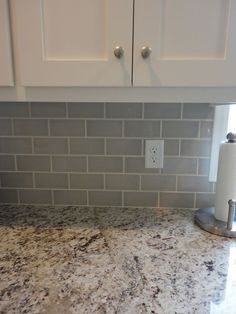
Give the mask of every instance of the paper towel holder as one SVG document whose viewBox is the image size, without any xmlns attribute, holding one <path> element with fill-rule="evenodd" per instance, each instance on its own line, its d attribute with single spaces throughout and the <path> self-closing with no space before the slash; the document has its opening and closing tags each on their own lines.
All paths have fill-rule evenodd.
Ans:
<svg viewBox="0 0 236 314">
<path fill-rule="evenodd" d="M 195 222 L 198 226 L 204 230 L 217 235 L 233 238 L 236 238 L 236 223 L 235 214 L 236 206 L 236 202 L 233 198 L 228 201 L 229 208 L 228 213 L 228 218 L 226 222 L 219 220 L 218 221 L 215 217 L 215 209 L 214 207 L 208 208 L 202 208 L 196 211 L 195 217 L 194 218 Z M 236 133 L 229 132 L 226 137 L 227 139 L 226 143 L 236 143 Z"/>
<path fill-rule="evenodd" d="M 202 229 L 213 234 L 226 237 L 235 238 L 236 238 L 236 223 L 235 214 L 236 202 L 233 198 L 228 201 L 229 206 L 228 221 L 226 222 L 218 220 L 215 217 L 215 209 L 214 207 L 208 208 L 202 208 L 198 210 L 197 209 L 194 219 L 196 224 Z"/>
</svg>

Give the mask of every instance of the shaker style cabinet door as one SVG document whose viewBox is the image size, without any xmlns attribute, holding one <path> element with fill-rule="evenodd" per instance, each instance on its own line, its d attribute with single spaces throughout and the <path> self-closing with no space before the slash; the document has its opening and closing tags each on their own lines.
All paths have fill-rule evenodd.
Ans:
<svg viewBox="0 0 236 314">
<path fill-rule="evenodd" d="M 14 34 L 21 84 L 25 86 L 131 86 L 132 50 L 132 22 L 133 0 L 26 0 L 11 0 L 11 10 L 14 22 Z"/>
<path fill-rule="evenodd" d="M 12 61 L 12 56 L 10 40 L 10 33 L 9 16 L 9 12 L 8 1 L 6 0 L 0 0 L 0 86 L 13 86 L 13 82 Z"/>
<path fill-rule="evenodd" d="M 195 87 L 236 86 L 236 1 L 223 0 L 135 0 L 134 63 L 134 86 Z"/>
</svg>

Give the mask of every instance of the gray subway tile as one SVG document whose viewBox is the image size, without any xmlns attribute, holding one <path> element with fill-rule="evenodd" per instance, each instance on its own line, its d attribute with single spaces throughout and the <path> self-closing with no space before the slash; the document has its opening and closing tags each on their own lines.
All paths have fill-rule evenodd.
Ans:
<svg viewBox="0 0 236 314">
<path fill-rule="evenodd" d="M 71 186 L 72 188 L 87 189 L 103 189 L 104 187 L 104 178 L 102 174 L 71 174 L 70 178 Z"/>
<path fill-rule="evenodd" d="M 102 155 L 105 153 L 104 144 L 104 139 L 100 139 L 84 138 L 79 139 L 75 138 L 71 138 L 70 141 L 70 150 L 71 154 L 81 154 L 88 155 L 93 154 Z"/>
<path fill-rule="evenodd" d="M 26 190 L 19 190 L 19 193 L 20 203 L 25 204 L 52 204 L 52 202 L 51 191 L 47 190 L 28 189 L 24 189 Z"/>
<path fill-rule="evenodd" d="M 0 174 L 1 181 L 2 187 L 13 187 L 28 188 L 33 187 L 33 178 L 32 173 L 25 173 L 9 172 L 5 172 Z"/>
<path fill-rule="evenodd" d="M 125 136 L 128 137 L 160 137 L 160 122 L 158 121 L 125 121 L 124 132 Z"/>
<path fill-rule="evenodd" d="M 184 121 L 180 120 L 182 121 L 163 121 L 162 126 L 162 135 L 163 137 L 182 138 L 193 138 L 198 137 L 199 126 L 199 122 L 193 121 Z"/>
<path fill-rule="evenodd" d="M 87 135 L 90 136 L 99 137 L 97 136 L 115 137 L 122 136 L 122 121 L 108 120 L 88 120 L 87 123 Z"/>
<path fill-rule="evenodd" d="M 122 204 L 122 194 L 121 192 L 113 191 L 89 191 L 89 205 L 99 206 L 103 205 L 104 206 L 121 206 Z"/>
<path fill-rule="evenodd" d="M 157 119 L 175 119 L 181 118 L 181 104 L 175 103 L 146 103 L 144 106 L 144 118 L 148 118 L 152 119 L 156 118 Z"/>
<path fill-rule="evenodd" d="M 162 207 L 181 208 L 194 208 L 194 193 L 171 193 L 161 192 L 160 195 L 160 206 Z"/>
<path fill-rule="evenodd" d="M 159 175 L 142 175 L 141 178 L 141 186 L 142 190 L 157 191 L 175 191 L 176 189 L 176 178 L 175 176 Z"/>
<path fill-rule="evenodd" d="M 196 174 L 197 172 L 197 159 L 195 158 L 174 157 L 173 157 L 165 157 L 164 160 L 164 164 L 163 166 L 162 173 L 175 174 Z"/>
<path fill-rule="evenodd" d="M 106 106 L 106 117 L 109 118 L 142 118 L 142 104 L 140 103 L 107 103 Z"/>
<path fill-rule="evenodd" d="M 15 119 L 14 122 L 14 133 L 15 135 L 30 136 L 44 136 L 48 135 L 48 124 L 47 120 L 37 119 Z"/>
<path fill-rule="evenodd" d="M 85 134 L 85 121 L 79 120 L 69 119 L 71 120 L 61 119 L 56 119 L 54 120 L 50 120 L 50 134 L 53 136 L 84 136 Z"/>
<path fill-rule="evenodd" d="M 178 191 L 182 191 L 199 192 L 212 192 L 213 188 L 213 184 L 208 182 L 208 177 L 204 176 L 179 176 L 178 179 L 178 185 L 177 187 Z"/>
<path fill-rule="evenodd" d="M 213 207 L 215 203 L 215 194 L 213 193 L 196 193 L 196 208 L 202 208 Z"/>
<path fill-rule="evenodd" d="M 49 171 L 50 169 L 50 158 L 47 156 L 32 156 L 26 155 L 28 156 L 18 156 L 16 157 L 17 163 L 17 169 L 20 171 Z"/>
<path fill-rule="evenodd" d="M 213 127 L 213 123 L 211 122 L 205 121 L 201 121 L 200 124 L 200 137 L 203 138 L 211 138 L 212 136 Z"/>
<path fill-rule="evenodd" d="M 32 103 L 31 104 L 31 116 L 34 117 L 38 117 L 43 118 L 41 117 L 54 118 L 60 118 L 66 117 L 66 105 L 65 103 L 57 102 L 34 102 Z"/>
<path fill-rule="evenodd" d="M 5 189 L 1 188 L 0 191 L 0 202 L 1 204 L 12 203 L 12 204 L 14 203 L 18 203 L 18 201 L 17 190 L 15 189 Z"/>
<path fill-rule="evenodd" d="M 208 175 L 209 173 L 210 164 L 210 160 L 208 159 L 199 159 L 199 169 L 198 174 L 201 175 Z"/>
<path fill-rule="evenodd" d="M 14 156 L 10 155 L 0 155 L 0 171 L 13 171 L 17 170 L 15 168 L 15 163 Z"/>
<path fill-rule="evenodd" d="M 167 156 L 178 156 L 180 152 L 179 150 L 180 150 L 179 140 L 177 140 L 165 139 L 164 144 L 164 155 Z"/>
<path fill-rule="evenodd" d="M 28 103 L 24 102 L 0 102 L 0 117 L 27 117 L 29 116 Z"/>
<path fill-rule="evenodd" d="M 57 190 L 53 192 L 54 194 L 54 203 L 57 205 L 87 205 L 87 195 L 86 191 L 80 191 L 68 190 L 70 191 L 65 190 L 61 190 L 57 191 Z"/>
<path fill-rule="evenodd" d="M 160 171 L 160 169 L 151 169 L 145 168 L 145 161 L 144 157 L 126 157 L 125 160 L 125 172 L 130 173 L 159 173 Z"/>
<path fill-rule="evenodd" d="M 54 156 L 56 157 L 52 157 L 52 163 L 53 171 L 60 172 L 85 172 L 87 168 L 87 166 L 86 157 L 82 157 L 66 156 Z"/>
<path fill-rule="evenodd" d="M 47 173 L 38 173 L 36 174 L 35 175 L 35 183 L 37 188 L 68 188 L 68 179 L 67 174 L 63 174 Z"/>
<path fill-rule="evenodd" d="M 137 175 L 117 174 L 113 174 L 115 175 L 106 175 L 105 179 L 106 181 L 106 189 L 111 190 L 138 190 L 139 188 L 139 176 Z"/>
<path fill-rule="evenodd" d="M 123 164 L 122 159 L 121 157 L 102 157 L 96 156 L 98 157 L 88 157 L 88 168 L 89 172 L 122 172 L 123 168 Z"/>
<path fill-rule="evenodd" d="M 11 120 L 9 119 L 0 119 L 0 136 L 7 135 L 12 135 L 12 133 Z"/>
<path fill-rule="evenodd" d="M 104 116 L 104 103 L 69 103 L 68 106 L 68 113 L 69 117 L 88 118 L 103 118 Z"/>
<path fill-rule="evenodd" d="M 14 153 L 18 154 L 23 153 L 32 153 L 32 142 L 30 138 L 22 138 L 18 137 L 16 138 L 0 138 L 0 152 L 3 153 Z"/>
<path fill-rule="evenodd" d="M 211 147 L 211 141 L 207 140 L 181 140 L 181 155 L 186 156 L 190 156 L 207 157 L 210 155 Z"/>
<path fill-rule="evenodd" d="M 124 192 L 124 206 L 132 206 L 141 207 L 145 206 L 146 207 L 154 207 L 158 206 L 158 193 L 150 192 Z"/>
<path fill-rule="evenodd" d="M 107 154 L 110 155 L 141 155 L 142 144 L 141 140 L 131 139 L 107 139 Z"/>
<path fill-rule="evenodd" d="M 40 154 L 67 154 L 68 152 L 68 148 L 67 139 L 63 138 L 35 138 L 34 141 L 34 152 Z"/>
<path fill-rule="evenodd" d="M 214 115 L 214 108 L 209 106 L 209 104 L 207 103 L 185 103 L 183 107 L 183 118 L 192 119 L 212 119 Z"/>
</svg>

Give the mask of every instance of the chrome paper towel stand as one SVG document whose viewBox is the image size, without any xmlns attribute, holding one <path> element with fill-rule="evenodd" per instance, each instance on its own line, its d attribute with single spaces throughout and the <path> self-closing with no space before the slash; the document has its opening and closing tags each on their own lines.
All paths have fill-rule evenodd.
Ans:
<svg viewBox="0 0 236 314">
<path fill-rule="evenodd" d="M 236 238 L 236 221 L 235 216 L 236 202 L 233 198 L 228 201 L 229 208 L 228 213 L 228 218 L 227 222 L 222 221 L 215 218 L 215 209 L 214 207 L 208 208 L 202 208 L 196 211 L 195 218 L 194 217 L 195 222 L 198 226 L 204 230 L 217 235 L 233 238 Z M 236 134 L 230 132 L 227 136 L 228 143 L 235 143 L 236 141 Z"/>
<path fill-rule="evenodd" d="M 195 222 L 198 226 L 204 230 L 217 235 L 233 238 L 236 237 L 236 227 L 235 212 L 236 202 L 234 199 L 230 199 L 228 203 L 229 203 L 229 208 L 228 221 L 226 222 L 221 221 L 216 219 L 215 216 L 215 207 L 207 208 L 198 209 L 195 215 Z"/>
</svg>

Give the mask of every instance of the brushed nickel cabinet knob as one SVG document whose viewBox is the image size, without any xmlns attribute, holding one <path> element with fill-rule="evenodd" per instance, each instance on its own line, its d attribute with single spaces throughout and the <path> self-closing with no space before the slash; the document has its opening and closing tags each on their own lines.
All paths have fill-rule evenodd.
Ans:
<svg viewBox="0 0 236 314">
<path fill-rule="evenodd" d="M 114 54 L 116 58 L 121 59 L 122 58 L 124 54 L 124 50 L 123 47 L 119 46 L 116 46 L 114 52 Z"/>
<path fill-rule="evenodd" d="M 152 51 L 150 47 L 146 46 L 143 46 L 141 50 L 141 55 L 144 59 L 148 58 L 151 54 Z"/>
</svg>

